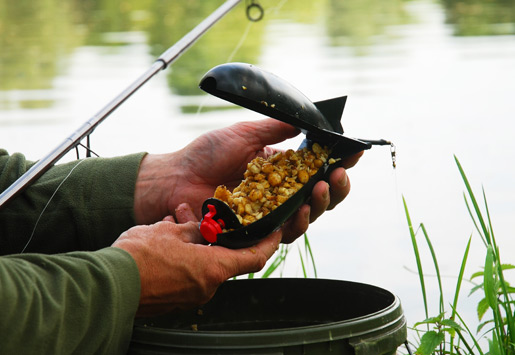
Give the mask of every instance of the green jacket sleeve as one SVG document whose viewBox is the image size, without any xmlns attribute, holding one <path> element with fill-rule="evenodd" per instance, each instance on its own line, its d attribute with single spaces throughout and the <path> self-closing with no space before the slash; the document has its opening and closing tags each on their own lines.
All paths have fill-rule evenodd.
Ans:
<svg viewBox="0 0 515 355">
<path fill-rule="evenodd" d="M 0 209 L 0 255 L 8 255 L 0 257 L 0 353 L 27 354 L 95 353 L 116 354 L 125 352 L 131 337 L 133 321 L 139 303 L 140 287 L 139 272 L 133 258 L 123 250 L 108 246 L 125 230 L 134 225 L 133 206 L 135 181 L 143 153 L 123 157 L 106 159 L 93 158 L 54 166 L 27 189 Z M 0 192 L 8 187 L 32 165 L 22 154 L 8 155 L 6 151 L 0 149 Z"/>
<path fill-rule="evenodd" d="M 134 261 L 130 255 L 121 249 L 110 247 L 94 252 L 76 252 L 58 255 L 26 254 L 0 257 L 0 352 L 7 354 L 125 354 L 129 344 L 135 313 L 138 306 L 140 290 L 140 283 L 138 270 Z"/>
<path fill-rule="evenodd" d="M 0 211 L 0 255 L 18 253 L 22 251 L 52 254 L 78 250 L 95 250 L 108 246 L 124 231 L 134 225 L 133 203 L 135 182 L 140 163 L 145 153 L 140 153 L 116 158 L 91 158 L 54 166 L 22 193 L 2 207 Z M 8 155 L 6 151 L 0 149 L 0 192 L 7 188 L 34 163 L 25 160 L 24 155 L 18 154 Z"/>
</svg>

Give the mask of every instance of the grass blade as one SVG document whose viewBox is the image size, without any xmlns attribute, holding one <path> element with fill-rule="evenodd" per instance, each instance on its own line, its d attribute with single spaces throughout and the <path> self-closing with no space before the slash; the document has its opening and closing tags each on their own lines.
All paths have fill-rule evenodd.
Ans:
<svg viewBox="0 0 515 355">
<path fill-rule="evenodd" d="M 496 243 L 487 200 L 486 195 L 484 188 L 483 189 L 483 197 L 492 240 L 493 247 L 495 252 L 494 255 L 497 262 L 497 273 L 502 291 L 505 301 L 503 304 L 505 308 L 506 320 L 508 327 L 509 339 L 512 344 L 515 344 L 515 325 L 513 317 L 513 312 L 510 304 L 511 299 L 508 290 L 509 285 L 505 280 L 503 271 L 508 268 L 501 263 L 499 250 Z"/>
<path fill-rule="evenodd" d="M 297 244 L 300 259 L 303 273 L 304 278 L 307 278 L 307 274 L 302 253 L 299 246 Z"/>
<path fill-rule="evenodd" d="M 462 179 L 464 182 L 475 211 L 483 231 L 486 238 L 488 244 L 491 244 L 490 232 L 489 231 L 482 216 L 479 206 L 470 185 L 465 173 L 461 165 L 456 156 L 454 156 L 457 165 L 461 175 Z"/>
<path fill-rule="evenodd" d="M 498 290 L 496 286 L 497 282 L 495 272 L 493 245 L 489 245 L 487 251 L 484 270 L 484 287 L 485 297 L 489 306 L 492 310 L 494 318 L 493 339 L 495 340 L 489 344 L 491 353 L 493 348 L 495 353 L 504 353 L 503 349 L 499 347 L 499 342 L 495 341 L 497 339 L 501 339 L 501 332 L 503 328 L 503 322 L 498 305 L 497 292 Z"/>
<path fill-rule="evenodd" d="M 452 313 L 450 318 L 451 320 L 455 320 L 457 306 L 463 278 L 464 273 L 469 251 L 472 238 L 472 236 L 471 236 L 468 241 L 462 261 L 456 287 L 454 298 L 452 306 Z M 451 337 L 450 348 L 452 351 L 454 342 L 454 337 Z"/>
<path fill-rule="evenodd" d="M 491 220 L 490 214 L 486 197 L 486 194 L 484 188 L 482 188 L 483 195 L 483 199 L 485 207 L 488 222 L 488 226 L 491 236 L 493 245 L 496 250 L 497 248 L 494 235 L 493 228 Z"/>
<path fill-rule="evenodd" d="M 270 265 L 263 274 L 261 278 L 267 278 L 274 272 L 279 268 L 279 266 L 284 265 L 285 260 L 288 253 L 288 246 L 282 244 L 279 252 Z"/>
<path fill-rule="evenodd" d="M 498 267 L 497 273 L 499 277 L 499 281 L 504 299 L 504 303 L 503 301 L 502 304 L 505 310 L 506 317 L 506 321 L 508 328 L 508 337 L 511 344 L 515 344 L 515 322 L 513 318 L 513 311 L 511 305 L 512 301 L 509 292 L 508 288 L 507 283 L 504 279 L 502 268 L 499 260 L 497 268 Z"/>
<path fill-rule="evenodd" d="M 437 276 L 437 278 L 440 294 L 440 302 L 439 311 L 440 313 L 444 312 L 444 307 L 443 290 L 442 286 L 440 273 L 438 264 L 435 252 L 425 227 L 423 223 L 420 224 L 421 228 L 425 237 L 426 241 L 431 253 L 436 272 Z"/>
<path fill-rule="evenodd" d="M 403 195 L 403 202 L 406 216 L 412 243 L 415 255 L 417 266 L 421 288 L 423 299 L 426 319 L 429 318 L 426 290 L 425 285 L 420 255 L 416 240 L 416 236 L 413 228 L 406 201 Z"/>
<path fill-rule="evenodd" d="M 497 294 L 498 288 L 494 285 L 499 284 L 506 302 L 502 303 L 506 311 L 506 320 L 508 327 L 508 338 L 511 343 L 515 345 L 515 323 L 512 309 L 510 304 L 511 300 L 507 289 L 508 285 L 504 279 L 504 277 L 498 249 L 495 240 L 491 218 L 484 188 L 482 190 L 488 224 L 486 224 L 475 198 L 467 178 L 458 160 L 455 155 L 455 159 L 473 205 L 478 219 L 480 223 L 488 244 L 487 251 L 487 258 L 485 267 L 493 268 L 485 272 L 484 290 L 487 301 L 494 313 L 494 318 L 496 325 L 495 330 L 504 330 L 503 323 L 498 305 Z M 467 208 L 469 208 L 469 212 L 480 235 L 481 233 L 467 203 Z M 498 278 L 494 278 L 494 268 L 495 268 L 495 274 Z M 488 278 L 489 284 L 485 284 Z M 498 339 L 502 339 L 498 334 Z M 497 308 L 492 308 L 493 305 Z"/>
<path fill-rule="evenodd" d="M 315 279 L 316 278 L 318 277 L 315 260 L 314 257 L 311 246 L 309 242 L 309 239 L 306 233 L 304 233 L 304 238 L 305 246 L 309 254 L 309 255 L 313 269 Z"/>
<path fill-rule="evenodd" d="M 484 354 L 478 343 L 476 339 L 462 318 L 456 310 L 457 309 L 453 309 L 453 310 L 460 321 L 462 325 L 466 330 L 470 337 L 474 343 L 475 347 L 479 353 L 480 355 L 484 355 Z M 470 352 L 470 354 L 474 354 L 474 352 L 470 347 L 461 333 L 462 332 L 458 330 L 457 332 L 459 337 L 463 342 Z"/>
<path fill-rule="evenodd" d="M 474 216 L 470 207 L 465 193 L 463 195 L 464 199 L 468 212 L 475 227 L 485 247 L 489 246 L 479 227 Z"/>
<path fill-rule="evenodd" d="M 453 319 L 454 321 L 456 312 L 455 309 L 457 309 L 458 298 L 461 287 L 467 260 L 472 238 L 472 236 L 471 236 L 468 241 L 462 261 L 456 287 L 456 289 L 452 306 L 453 310 L 451 317 L 452 321 Z"/>
</svg>

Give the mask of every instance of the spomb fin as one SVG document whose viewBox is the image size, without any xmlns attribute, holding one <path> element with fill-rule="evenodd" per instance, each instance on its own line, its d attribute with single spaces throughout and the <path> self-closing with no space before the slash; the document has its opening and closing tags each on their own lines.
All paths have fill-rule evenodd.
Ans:
<svg viewBox="0 0 515 355">
<path fill-rule="evenodd" d="M 317 108 L 329 122 L 333 128 L 335 132 L 342 134 L 344 131 L 341 122 L 341 118 L 346 102 L 348 96 L 343 96 L 335 98 L 316 102 L 313 103 Z"/>
</svg>

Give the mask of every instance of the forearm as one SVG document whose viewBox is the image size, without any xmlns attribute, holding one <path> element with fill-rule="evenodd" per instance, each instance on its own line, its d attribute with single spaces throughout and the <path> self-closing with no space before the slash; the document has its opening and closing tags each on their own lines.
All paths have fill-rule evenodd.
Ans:
<svg viewBox="0 0 515 355">
<path fill-rule="evenodd" d="M 54 166 L 21 194 L 4 206 L 0 212 L 0 255 L 19 253 L 30 240 L 25 252 L 57 253 L 78 250 L 95 250 L 108 246 L 125 230 L 134 225 L 134 191 L 140 162 L 145 154 L 141 153 L 117 158 L 93 158 Z M 28 169 L 31 163 L 26 161 L 23 156 L 16 154 L 10 157 L 4 152 L 0 156 L 0 190 L 5 189 Z"/>
<path fill-rule="evenodd" d="M 45 353 L 49 354 L 72 353 L 97 353 L 114 354 L 125 353 L 132 333 L 132 324 L 138 305 L 140 290 L 139 272 L 134 261 L 128 253 L 117 248 L 108 248 L 95 252 L 79 252 L 57 255 L 27 254 L 0 258 L 0 302 L 1 306 L 0 328 L 2 353 Z"/>
</svg>

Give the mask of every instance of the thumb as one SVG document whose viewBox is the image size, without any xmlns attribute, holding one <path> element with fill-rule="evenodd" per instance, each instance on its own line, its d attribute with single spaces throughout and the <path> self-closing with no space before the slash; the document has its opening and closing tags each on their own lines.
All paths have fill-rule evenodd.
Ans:
<svg viewBox="0 0 515 355">
<path fill-rule="evenodd" d="M 246 140 L 249 144 L 261 147 L 278 143 L 290 138 L 294 137 L 300 133 L 300 131 L 291 125 L 272 118 L 263 119 L 263 120 L 248 122 L 241 122 L 232 127 L 235 131 L 238 134 Z"/>
<path fill-rule="evenodd" d="M 217 260 L 219 268 L 225 275 L 224 279 L 226 280 L 236 276 L 259 271 L 265 266 L 267 261 L 268 261 L 278 248 L 282 238 L 282 230 L 277 231 L 272 233 L 264 239 L 254 246 L 234 250 L 216 246 L 212 248 L 219 248 L 219 252 L 220 254 Z"/>
</svg>

